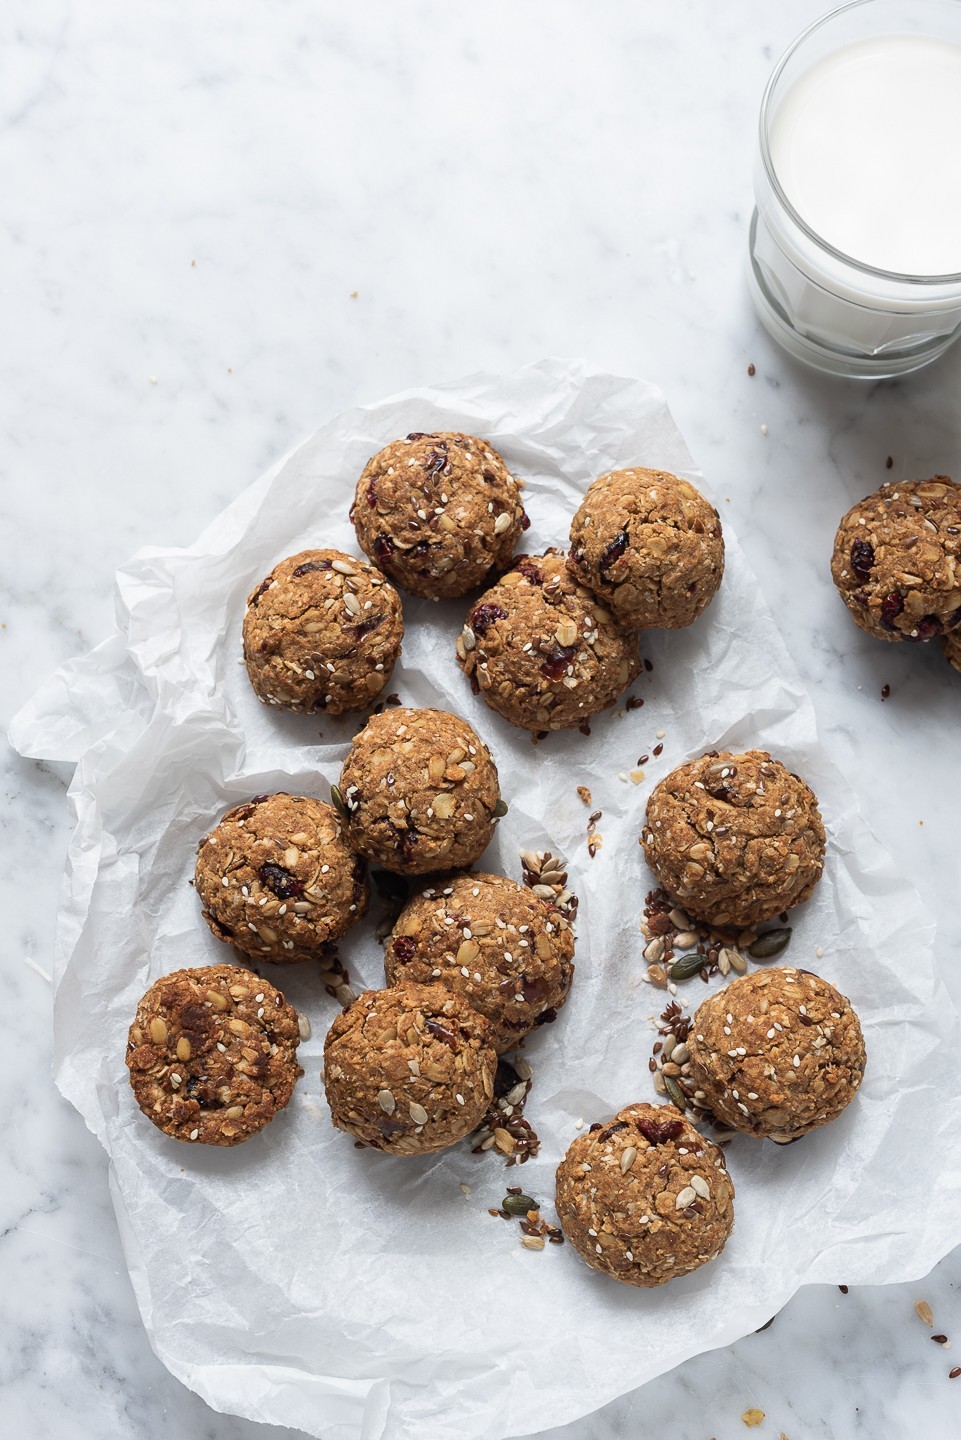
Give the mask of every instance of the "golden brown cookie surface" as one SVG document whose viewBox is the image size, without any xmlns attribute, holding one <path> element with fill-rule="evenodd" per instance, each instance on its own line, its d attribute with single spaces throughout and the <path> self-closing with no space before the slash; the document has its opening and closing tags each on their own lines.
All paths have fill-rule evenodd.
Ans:
<svg viewBox="0 0 961 1440">
<path fill-rule="evenodd" d="M 949 664 L 956 670 L 961 672 L 961 627 L 941 637 L 940 643 L 943 653 Z"/>
<path fill-rule="evenodd" d="M 455 598 L 480 585 L 490 570 L 507 564 L 527 519 L 520 498 L 520 487 L 499 455 L 484 439 L 457 432 L 412 433 L 387 445 L 369 460 L 359 479 L 351 515 L 362 550 L 394 581 L 413 594 L 430 599 Z"/>
<path fill-rule="evenodd" d="M 541 555 L 523 556 L 472 608 L 457 643 L 457 657 L 462 669 L 490 707 L 511 723 L 535 733 L 578 726 L 613 703 L 640 671 L 637 637 L 617 624 L 606 606 L 570 575 L 564 555 L 554 550 Z"/>
<path fill-rule="evenodd" d="M 509 1050 L 566 1000 L 573 975 L 574 936 L 568 921 L 556 906 L 533 895 L 531 889 L 500 875 L 470 873 L 439 878 L 409 901 L 395 924 L 385 950 L 385 967 L 389 985 L 404 982 L 441 984 L 462 994 L 493 1025 L 495 1046 L 500 1053 Z"/>
<path fill-rule="evenodd" d="M 770 919 L 809 897 L 823 871 L 826 838 L 816 798 L 807 784 L 764 751 L 754 750 L 739 754 L 713 752 L 678 767 L 656 786 L 648 801 L 645 827 L 641 837 L 647 862 L 662 886 L 692 917 L 721 927 L 742 929 Z"/>
<path fill-rule="evenodd" d="M 199 844 L 194 884 L 204 907 L 203 916 L 214 935 L 259 960 L 291 962 L 316 959 L 330 943 L 344 934 L 367 910 L 368 891 L 363 862 L 348 848 L 340 817 L 333 806 L 313 798 L 279 793 L 255 798 L 231 809 Z"/>
<path fill-rule="evenodd" d="M 657 627 L 676 629 L 692 624 L 710 602 L 720 585 L 724 566 L 724 545 L 718 512 L 691 483 L 667 472 L 637 467 L 605 473 L 591 484 L 572 522 L 569 566 L 576 580 L 593 591 L 606 604 L 618 622 L 633 630 Z"/>
<path fill-rule="evenodd" d="M 842 519 L 835 540 L 831 566 L 835 585 L 859 628 L 886 641 L 928 640 L 961 625 L 961 487 L 944 475 L 927 480 L 886 484 L 854 506 Z"/>
<path fill-rule="evenodd" d="M 492 838 L 500 800 L 498 774 L 490 753 L 468 722 L 448 712 L 429 709 L 394 708 L 373 717 L 355 738 L 341 773 L 339 789 L 348 841 L 359 854 L 397 874 L 413 875 L 474 864 Z"/>
<path fill-rule="evenodd" d="M 865 1066 L 865 1046 L 858 1018 L 847 999 L 828 982 L 807 971 L 779 966 L 743 976 L 704 1001 L 696 1013 L 688 1040 L 691 1074 L 713 1115 L 732 1128 L 783 1142 L 795 1139 L 836 1118 L 852 1099 L 861 1082 Z"/>
<path fill-rule="evenodd" d="M 404 630 L 400 596 L 375 567 L 335 549 L 306 550 L 279 562 L 250 595 L 243 623 L 243 650 L 248 676 L 255 692 L 265 704 L 301 712 L 323 711 L 334 715 L 371 706 L 385 686 L 400 652 Z"/>
<path fill-rule="evenodd" d="M 126 1061 L 135 1098 L 146 1116 L 162 1131 L 179 1140 L 226 1146 L 240 1144 L 265 1126 L 289 1101 L 301 1071 L 295 1055 L 300 1038 L 297 1015 L 278 990 L 249 971 L 229 964 L 176 971 L 157 980 L 141 999 L 129 1033 Z"/>
<path fill-rule="evenodd" d="M 674 1106 L 639 1103 L 624 1108 L 609 1122 L 575 1138 L 557 1170 L 556 1208 L 566 1237 L 589 1266 L 625 1283 L 650 1289 L 696 1269 L 718 1256 L 732 1230 L 734 1188 L 726 1169 L 723 1152 L 691 1126 Z"/>
<path fill-rule="evenodd" d="M 333 1124 L 369 1146 L 407 1156 L 434 1153 L 466 1137 L 480 1122 L 492 1096 L 497 1062 L 488 1022 L 460 997 L 442 986 L 405 985 L 364 993 L 336 1019 L 328 1034 L 324 1051 L 324 1081 Z"/>
</svg>

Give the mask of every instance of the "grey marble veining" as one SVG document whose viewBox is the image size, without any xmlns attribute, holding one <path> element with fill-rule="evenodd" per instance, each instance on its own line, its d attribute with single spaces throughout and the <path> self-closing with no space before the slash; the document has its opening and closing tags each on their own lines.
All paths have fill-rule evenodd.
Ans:
<svg viewBox="0 0 961 1440">
<path fill-rule="evenodd" d="M 813 694 L 823 735 L 859 793 L 867 818 L 938 917 L 946 981 L 960 993 L 957 836 L 961 683 L 932 647 L 879 646 L 851 627 L 827 580 L 831 537 L 842 510 L 885 478 L 961 471 L 961 348 L 916 377 L 870 385 L 824 380 L 783 357 L 761 331 L 748 306 L 744 272 L 756 108 L 778 50 L 823 9 L 822 0 L 583 4 L 496 0 L 481 8 L 426 1 L 198 7 L 177 0 L 89 5 L 13 0 L 0 12 L 0 276 L 0 536 L 0 722 L 64 659 L 98 641 L 111 621 L 113 571 L 140 545 L 187 544 L 234 494 L 329 413 L 415 383 L 562 353 L 658 381 L 747 551 Z M 102 1151 L 50 1085 L 50 987 L 24 960 L 48 969 L 66 832 L 65 775 L 4 754 L 1 821 L 6 926 L 0 1227 L 0 1429 L 45 1438 L 256 1440 L 290 1433 L 215 1414 L 167 1374 L 148 1348 L 120 1251 Z M 802 1291 L 765 1332 L 700 1358 L 557 1435 L 569 1440 L 632 1436 L 837 1440 L 957 1434 L 961 1382 L 946 1379 L 956 1353 L 932 1344 L 912 1305 L 926 1297 L 942 1332 L 954 1331 L 961 1266 L 956 1253 L 914 1286 Z M 752 1433 L 739 1418 L 752 1405 L 767 1415 Z M 508 1303 L 493 1323 L 523 1324 Z"/>
</svg>

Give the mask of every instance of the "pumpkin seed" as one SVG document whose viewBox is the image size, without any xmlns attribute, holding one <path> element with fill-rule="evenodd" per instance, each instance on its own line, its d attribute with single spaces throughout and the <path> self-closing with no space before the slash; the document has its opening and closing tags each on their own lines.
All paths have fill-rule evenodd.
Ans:
<svg viewBox="0 0 961 1440">
<path fill-rule="evenodd" d="M 493 811 L 493 818 L 501 818 L 507 814 L 509 807 L 506 801 L 499 799 Z"/>
<path fill-rule="evenodd" d="M 662 1076 L 666 1093 L 671 1102 L 680 1110 L 684 1112 L 687 1106 L 687 1098 L 684 1092 L 680 1086 L 672 1077 L 666 1076 Z"/>
<path fill-rule="evenodd" d="M 750 957 L 755 960 L 764 960 L 772 958 L 780 954 L 788 947 L 792 934 L 792 928 L 783 928 L 773 929 L 763 934 L 748 947 L 747 952 Z"/>
<path fill-rule="evenodd" d="M 669 973 L 671 980 L 676 981 L 690 978 L 699 972 L 707 962 L 704 956 L 695 951 L 682 956 L 673 962 Z"/>
<path fill-rule="evenodd" d="M 349 815 L 341 792 L 338 785 L 331 784 L 331 799 L 334 806 L 345 820 L 349 819 Z"/>
<path fill-rule="evenodd" d="M 530 1211 L 539 1209 L 538 1202 L 530 1196 L 523 1194 L 512 1195 L 508 1194 L 502 1202 L 501 1207 L 504 1211 L 513 1216 L 526 1216 Z"/>
</svg>

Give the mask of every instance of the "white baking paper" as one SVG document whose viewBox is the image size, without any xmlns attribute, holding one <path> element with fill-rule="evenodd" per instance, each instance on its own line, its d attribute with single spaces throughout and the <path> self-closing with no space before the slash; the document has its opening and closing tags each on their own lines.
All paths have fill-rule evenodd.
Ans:
<svg viewBox="0 0 961 1440">
<path fill-rule="evenodd" d="M 454 641 L 468 604 L 404 601 L 408 636 L 392 686 L 407 704 L 449 707 L 467 717 L 493 749 L 510 807 L 484 863 L 519 877 L 518 850 L 543 847 L 566 854 L 580 906 L 574 991 L 559 1019 L 527 1044 L 535 1078 L 528 1113 L 543 1142 L 540 1157 L 519 1171 L 460 1147 L 419 1162 L 362 1151 L 331 1127 L 319 1077 L 323 1035 L 336 1010 L 308 969 L 278 968 L 277 981 L 314 1024 L 301 1055 L 306 1072 L 287 1111 L 251 1142 L 232 1150 L 192 1148 L 163 1137 L 135 1108 L 123 1063 L 127 1027 L 146 985 L 173 968 L 224 961 L 225 951 L 204 927 L 190 880 L 196 841 L 229 804 L 277 786 L 326 798 L 358 720 L 285 716 L 259 706 L 238 663 L 244 596 L 279 558 L 315 543 L 357 550 L 347 516 L 354 480 L 372 451 L 408 430 L 459 429 L 486 435 L 527 482 L 528 550 L 565 543 L 570 517 L 589 479 L 614 466 L 645 464 L 680 472 L 710 493 L 654 386 L 551 360 L 507 376 L 485 375 L 407 393 L 336 417 L 239 497 L 188 550 L 141 550 L 118 575 L 118 634 L 56 675 L 14 721 L 11 738 L 22 754 L 78 762 L 70 797 L 76 824 L 63 891 L 56 962 L 56 1081 L 109 1152 L 112 1190 L 134 1286 L 151 1343 L 168 1368 L 215 1407 L 336 1440 L 493 1440 L 574 1420 L 702 1350 L 730 1342 L 764 1322 L 805 1282 L 882 1283 L 922 1276 L 957 1241 L 961 1160 L 957 1018 L 936 972 L 932 925 L 909 881 L 897 873 L 859 817 L 855 798 L 818 743 L 810 704 L 728 522 L 725 582 L 716 601 L 690 630 L 642 637 L 651 664 L 632 689 L 645 705 L 595 718 L 591 735 L 554 735 L 536 747 L 473 697 L 454 660 Z M 727 1154 L 737 1190 L 735 1232 L 720 1260 L 657 1292 L 636 1291 L 589 1271 L 569 1246 L 524 1250 L 517 1227 L 487 1216 L 515 1180 L 552 1210 L 554 1168 L 576 1130 L 638 1098 L 654 1098 L 648 1068 L 652 1017 L 666 997 L 645 983 L 639 920 L 650 881 L 637 842 L 647 793 L 670 768 L 707 748 L 765 746 L 809 780 L 820 797 L 829 835 L 828 866 L 815 898 L 797 913 L 788 960 L 819 971 L 851 997 L 865 1025 L 869 1068 L 858 1098 L 835 1124 L 787 1149 L 736 1137 Z M 355 982 L 382 983 L 381 954 L 368 921 L 342 947 Z M 578 783 L 591 787 L 604 846 L 591 861 Z M 663 730 L 664 751 L 637 786 L 622 779 Z M 697 979 L 681 987 L 680 1000 L 695 1006 L 707 993 Z"/>
</svg>

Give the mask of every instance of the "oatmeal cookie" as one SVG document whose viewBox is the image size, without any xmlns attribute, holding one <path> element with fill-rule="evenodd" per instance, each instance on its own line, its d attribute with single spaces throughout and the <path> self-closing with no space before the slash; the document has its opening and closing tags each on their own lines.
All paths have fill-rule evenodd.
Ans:
<svg viewBox="0 0 961 1440">
<path fill-rule="evenodd" d="M 497 770 L 488 750 L 467 721 L 447 712 L 430 709 L 395 708 L 374 716 L 355 738 L 342 770 L 335 802 L 342 806 L 348 841 L 360 855 L 396 874 L 413 875 L 474 864 L 491 840 L 497 817 L 507 809 L 500 801 Z"/>
<path fill-rule="evenodd" d="M 859 1020 L 847 999 L 825 980 L 805 970 L 783 967 L 762 970 L 739 978 L 703 1002 L 697 1011 L 688 1037 L 691 1077 L 714 1115 L 731 1128 L 785 1143 L 835 1119 L 854 1097 L 865 1069 L 865 1048 Z"/>
<path fill-rule="evenodd" d="M 535 733 L 579 726 L 614 702 L 639 673 L 640 663 L 636 636 L 619 626 L 607 608 L 587 589 L 574 582 L 562 553 L 551 549 L 543 555 L 522 557 L 472 608 L 455 647 L 461 668 L 490 707 L 511 723 Z"/>
<path fill-rule="evenodd" d="M 478 1126 L 493 1095 L 497 1061 L 487 1020 L 472 1009 L 464 998 L 443 987 L 402 984 L 385 990 L 365 992 L 336 1019 L 328 1034 L 324 1051 L 324 1081 L 333 1124 L 369 1146 L 400 1155 L 419 1155 L 438 1151 L 464 1138 Z"/>
<path fill-rule="evenodd" d="M 878 638 L 890 641 L 925 641 L 961 625 L 961 487 L 944 475 L 929 480 L 886 484 L 854 506 L 843 518 L 836 535 L 831 566 L 834 583 L 858 626 Z"/>
<path fill-rule="evenodd" d="M 695 919 L 721 927 L 742 929 L 770 919 L 809 898 L 822 873 L 825 853 L 825 833 L 816 798 L 807 784 L 764 751 L 752 750 L 742 754 L 711 752 L 674 770 L 656 786 L 649 799 L 641 841 L 648 864 L 667 893 Z"/>
<path fill-rule="evenodd" d="M 389 444 L 370 459 L 360 477 L 351 514 L 361 549 L 393 580 L 414 595 L 434 600 L 459 597 L 480 584 L 491 569 L 506 566 L 527 520 L 520 498 L 520 487 L 497 452 L 483 439 L 455 432 L 413 433 Z"/>
<path fill-rule="evenodd" d="M 635 631 L 655 627 L 678 629 L 692 624 L 711 601 L 720 585 L 724 566 L 724 545 L 718 512 L 692 484 L 668 472 L 633 467 L 604 474 L 591 484 L 571 524 L 569 566 L 576 580 L 593 591 L 605 603 L 619 623 Z"/>
<path fill-rule="evenodd" d="M 493 1042 L 500 1054 L 510 1049 L 566 1001 L 573 976 L 574 937 L 570 925 L 557 906 L 534 895 L 531 889 L 501 875 L 474 873 L 440 877 L 408 903 L 396 921 L 384 953 L 387 982 L 439 983 L 462 994 L 493 1025 Z"/>
<path fill-rule="evenodd" d="M 961 672 L 961 629 L 957 629 L 941 637 L 940 643 L 944 656 L 955 670 Z"/>
<path fill-rule="evenodd" d="M 305 550 L 280 562 L 250 595 L 243 623 L 243 655 L 251 685 L 262 703 L 299 712 L 325 711 L 333 715 L 369 707 L 382 691 L 399 656 L 404 632 L 400 596 L 377 568 L 334 549 Z"/>
<path fill-rule="evenodd" d="M 557 1170 L 556 1208 L 566 1237 L 589 1266 L 625 1283 L 650 1289 L 695 1270 L 719 1255 L 732 1229 L 734 1189 L 720 1148 L 700 1135 L 674 1106 L 637 1103 L 620 1110 L 612 1121 L 575 1138 Z"/>
<path fill-rule="evenodd" d="M 199 844 L 194 884 L 204 907 L 203 917 L 214 935 L 259 960 L 297 962 L 317 959 L 365 913 L 369 899 L 364 864 L 348 847 L 339 815 L 333 806 L 312 798 L 279 793 L 255 798 L 231 809 Z"/>
<path fill-rule="evenodd" d="M 140 1000 L 129 1034 L 126 1059 L 131 1085 L 139 1107 L 154 1125 L 175 1139 L 223 1146 L 238 1145 L 263 1128 L 290 1100 L 297 1078 L 303 1073 L 295 1057 L 300 1038 L 297 1015 L 278 990 L 255 974 L 231 964 L 176 971 L 157 980 Z"/>
</svg>

